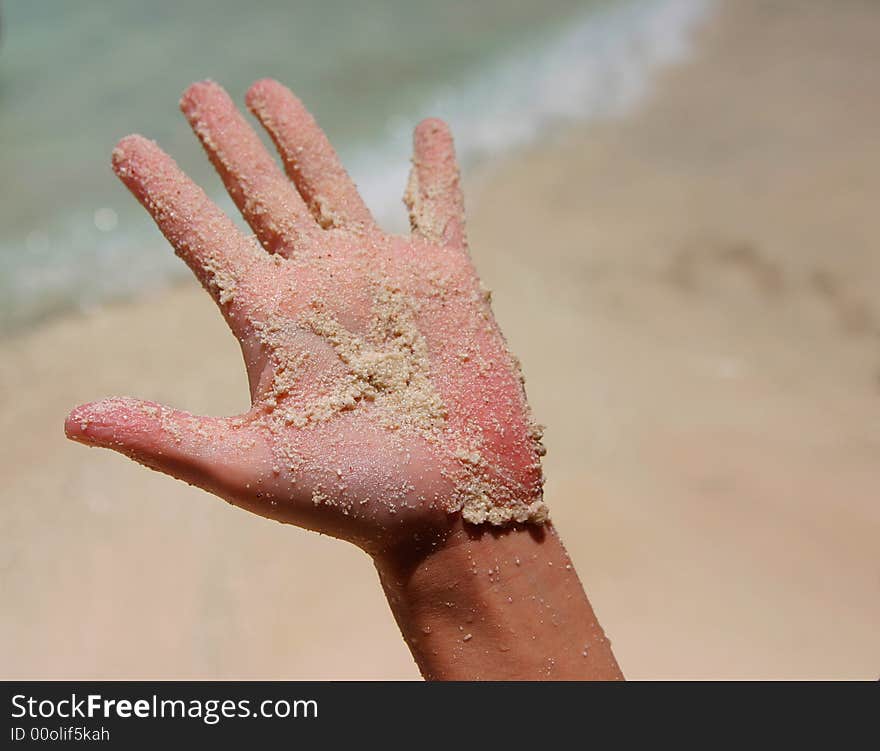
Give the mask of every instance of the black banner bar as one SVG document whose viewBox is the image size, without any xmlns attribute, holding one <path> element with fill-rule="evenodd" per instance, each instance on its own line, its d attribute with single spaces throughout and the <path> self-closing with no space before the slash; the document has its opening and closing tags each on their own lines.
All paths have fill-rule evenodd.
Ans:
<svg viewBox="0 0 880 751">
<path fill-rule="evenodd" d="M 707 744 L 739 737 L 751 748 L 772 738 L 789 744 L 794 738 L 827 739 L 838 749 L 845 739 L 876 742 L 876 727 L 880 714 L 880 684 L 735 683 L 698 684 L 476 683 L 169 682 L 3 682 L 3 747 L 89 743 L 111 748 L 156 748 L 159 743 L 172 748 L 194 743 L 246 744 L 251 747 L 345 740 L 387 742 L 396 748 L 404 738 L 417 745 L 432 739 L 469 747 L 480 737 L 495 744 L 508 740 L 545 744 L 551 739 L 569 738 L 576 747 L 639 739 L 652 745 L 659 739 L 701 739 Z"/>
</svg>

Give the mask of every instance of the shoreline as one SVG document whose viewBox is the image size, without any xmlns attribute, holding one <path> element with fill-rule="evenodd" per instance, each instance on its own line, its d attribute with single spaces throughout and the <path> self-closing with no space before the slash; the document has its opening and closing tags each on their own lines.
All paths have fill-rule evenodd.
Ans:
<svg viewBox="0 0 880 751">
<path fill-rule="evenodd" d="M 520 20 L 508 29 L 506 44 L 475 45 L 479 32 L 470 28 L 464 46 L 477 56 L 445 83 L 416 64 L 404 85 L 421 89 L 421 103 L 397 101 L 393 86 L 368 96 L 370 117 L 361 106 L 357 125 L 334 105 L 326 123 L 376 217 L 393 231 L 409 231 L 400 195 L 409 170 L 412 132 L 401 123 L 439 114 L 453 123 L 463 164 L 475 165 L 502 158 L 560 122 L 577 122 L 631 106 L 650 85 L 659 69 L 685 55 L 693 29 L 704 21 L 715 0 L 627 0 L 579 3 L 564 0 L 541 11 L 524 7 L 510 12 Z M 166 254 L 149 219 L 104 169 L 115 139 L 135 126 L 163 144 L 219 204 L 236 213 L 190 133 L 167 108 L 173 106 L 159 86 L 148 99 L 126 100 L 113 114 L 128 113 L 117 124 L 100 118 L 100 103 L 84 108 L 90 113 L 82 146 L 47 192 L 41 193 L 39 220 L 33 217 L 35 200 L 7 205 L 7 236 L 0 249 L 5 271 L 0 274 L 0 337 L 84 307 L 117 301 L 122 297 L 141 300 L 140 290 L 174 285 L 187 273 Z M 17 146 L 6 151 L 21 178 L 52 168 L 34 152 L 27 167 Z M 308 86 L 308 75 L 297 80 L 318 112 L 325 116 L 333 88 Z M 214 72 L 241 95 L 246 66 L 235 65 L 230 57 Z M 25 119 L 46 124 L 54 119 L 41 109 Z M 494 14 L 486 7 L 475 15 L 491 25 Z M 71 187 L 66 171 L 80 172 L 83 180 Z M 71 204 L 61 199 L 72 191 L 81 198 Z M 432 35 L 430 24 L 411 33 Z M 54 142 L 59 134 L 46 131 L 43 139 Z M 527 17 L 544 19 L 534 29 Z M 121 8 L 118 21 L 125 24 L 126 8 Z M 12 142 L 23 140 L 13 127 Z M 389 108 L 377 121 L 376 112 Z M 459 38 L 454 31 L 446 40 Z"/>
<path fill-rule="evenodd" d="M 878 219 L 872 198 L 880 193 L 880 152 L 873 146 L 880 105 L 866 94 L 880 67 L 873 42 L 880 34 L 880 11 L 858 2 L 768 9 L 753 0 L 722 5 L 698 33 L 692 61 L 661 71 L 650 96 L 627 117 L 571 128 L 465 180 L 471 247 L 512 350 L 522 361 L 532 407 L 547 430 L 547 504 L 629 678 L 876 678 L 880 671 L 880 510 L 876 503 L 880 433 L 866 418 L 880 398 Z M 109 452 L 89 451 L 63 439 L 62 418 L 76 403 L 126 393 L 202 413 L 231 413 L 247 407 L 247 383 L 236 344 L 210 300 L 193 281 L 148 299 L 81 313 L 2 341 L 0 432 L 9 438 L 1 463 L 8 494 L 0 513 L 7 538 L 1 566 L 8 605 L 0 621 L 4 678 L 189 678 L 412 679 L 418 676 L 365 556 L 350 546 L 256 518 Z"/>
</svg>

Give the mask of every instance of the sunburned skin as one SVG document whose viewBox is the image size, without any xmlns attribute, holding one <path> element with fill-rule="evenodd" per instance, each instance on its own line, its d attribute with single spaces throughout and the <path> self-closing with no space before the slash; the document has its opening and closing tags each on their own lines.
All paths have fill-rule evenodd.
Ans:
<svg viewBox="0 0 880 751">
<path fill-rule="evenodd" d="M 66 435 L 85 444 L 115 449 L 148 466 L 202 487 L 252 512 L 350 540 L 373 553 L 425 528 L 445 529 L 459 514 L 467 523 L 496 525 L 547 520 L 542 490 L 540 429 L 531 420 L 518 364 L 509 352 L 467 251 L 461 195 L 451 136 L 442 121 L 424 120 L 415 130 L 413 168 L 405 199 L 412 223 L 411 237 L 388 236 L 378 228 L 322 131 L 294 95 L 275 81 L 257 82 L 247 94 L 247 105 L 270 134 L 281 155 L 286 177 L 223 89 L 211 82 L 196 83 L 184 94 L 180 106 L 256 237 L 245 237 L 156 144 L 137 135 L 124 138 L 113 152 L 113 169 L 154 218 L 161 231 L 213 297 L 242 346 L 253 402 L 247 414 L 226 418 L 203 417 L 130 398 L 110 399 L 77 407 L 66 420 Z"/>
</svg>

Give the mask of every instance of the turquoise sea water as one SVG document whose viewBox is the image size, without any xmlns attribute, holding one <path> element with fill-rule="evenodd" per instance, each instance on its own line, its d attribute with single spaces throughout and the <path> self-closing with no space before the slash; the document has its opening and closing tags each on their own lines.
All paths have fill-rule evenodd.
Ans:
<svg viewBox="0 0 880 751">
<path fill-rule="evenodd" d="M 653 69 L 685 55 L 690 32 L 711 6 L 711 0 L 479 0 L 425 3 L 414 0 L 310 0 L 301 2 L 222 0 L 113 0 L 6 0 L 1 6 L 0 67 L 0 334 L 6 334 L 63 312 L 128 297 L 165 285 L 187 273 L 144 213 L 110 172 L 109 155 L 117 139 L 136 131 L 158 140 L 196 180 L 231 211 L 231 205 L 176 106 L 180 93 L 192 81 L 210 77 L 222 83 L 239 102 L 252 80 L 271 75 L 295 89 L 326 129 L 378 217 L 392 230 L 406 225 L 400 199 L 408 170 L 410 129 L 422 116 L 439 115 L 451 123 L 465 168 L 531 141 L 558 122 L 623 112 L 647 89 Z"/>
</svg>

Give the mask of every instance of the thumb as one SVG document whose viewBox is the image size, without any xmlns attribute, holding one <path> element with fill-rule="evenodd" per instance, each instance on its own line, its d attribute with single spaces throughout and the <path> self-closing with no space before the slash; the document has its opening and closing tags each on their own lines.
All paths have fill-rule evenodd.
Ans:
<svg viewBox="0 0 880 751">
<path fill-rule="evenodd" d="M 65 432 L 68 438 L 87 445 L 108 448 L 119 452 L 146 466 L 228 498 L 238 495 L 249 483 L 250 467 L 247 458 L 253 453 L 255 445 L 253 432 L 237 418 L 202 417 L 151 402 L 124 397 L 115 397 L 76 407 L 65 420 Z"/>
</svg>

